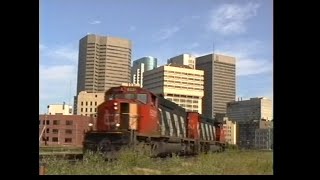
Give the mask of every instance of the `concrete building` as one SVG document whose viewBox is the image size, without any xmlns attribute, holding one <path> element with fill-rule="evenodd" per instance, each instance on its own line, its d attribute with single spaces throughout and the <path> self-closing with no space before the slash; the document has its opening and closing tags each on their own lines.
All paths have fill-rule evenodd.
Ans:
<svg viewBox="0 0 320 180">
<path fill-rule="evenodd" d="M 250 121 L 241 121 L 237 122 L 237 123 L 239 127 L 239 140 L 237 144 L 239 145 L 239 147 L 251 149 L 249 148 L 255 148 L 256 146 L 256 133 L 258 133 L 261 131 L 257 129 L 267 129 L 273 127 L 273 121 L 259 120 L 254 120 Z"/>
<path fill-rule="evenodd" d="M 266 129 L 256 129 L 255 132 L 255 148 L 258 149 L 269 149 L 269 150 L 273 149 L 273 128 L 268 128 Z"/>
<path fill-rule="evenodd" d="M 238 122 L 242 121 L 257 120 L 263 119 L 268 120 L 272 120 L 273 118 L 273 113 L 272 102 L 270 99 L 264 98 L 250 98 L 249 100 L 245 100 L 235 101 L 227 103 L 227 117 L 233 120 Z"/>
<path fill-rule="evenodd" d="M 237 122 L 237 123 L 239 127 L 239 140 L 237 143 L 238 146 L 242 148 L 250 149 L 255 147 L 255 130 L 258 129 L 259 129 L 259 120 L 255 120 L 253 121 L 245 121 Z"/>
<path fill-rule="evenodd" d="M 89 123 L 93 121 L 91 118 L 86 116 L 72 115 L 39 115 L 39 130 L 40 146 L 76 146 L 81 147 L 84 138 L 84 134 L 89 128 Z"/>
<path fill-rule="evenodd" d="M 169 59 L 167 61 L 168 64 L 172 64 L 183 65 L 189 66 L 193 69 L 196 69 L 195 66 L 196 57 L 190 54 L 182 54 L 177 56 L 176 56 Z"/>
<path fill-rule="evenodd" d="M 237 144 L 237 139 L 239 135 L 238 132 L 239 134 L 237 123 L 234 121 L 232 121 L 225 117 L 224 120 L 223 125 L 223 129 L 225 137 L 226 142 L 229 144 L 235 144 L 233 145 Z"/>
<path fill-rule="evenodd" d="M 218 112 L 219 113 L 226 114 L 226 106 L 227 102 L 234 101 L 236 96 L 236 69 L 235 58 L 230 56 L 214 54 L 210 54 L 203 56 L 196 58 L 196 69 L 203 70 L 204 72 L 204 95 L 202 105 L 203 109 L 202 111 L 204 115 L 210 117 L 214 118 Z"/>
<path fill-rule="evenodd" d="M 65 115 L 70 115 L 74 114 L 72 112 L 72 106 L 68 105 L 67 106 L 64 102 L 63 104 L 52 104 L 47 106 L 47 114 L 52 115 L 60 114 Z"/>
<path fill-rule="evenodd" d="M 167 99 L 175 103 L 189 111 L 197 112 L 202 113 L 201 109 L 203 94 L 203 71 L 193 69 L 188 66 L 181 65 L 165 65 L 149 71 L 144 72 L 144 78 L 143 83 L 145 88 L 149 90 L 158 95 L 163 95 Z"/>
<path fill-rule="evenodd" d="M 146 70 L 147 71 L 157 68 L 157 58 L 151 57 L 152 56 L 147 56 L 133 61 L 133 66 L 131 69 L 131 82 L 134 84 L 139 84 L 141 88 L 142 86 L 143 88 L 143 74 Z"/>
<path fill-rule="evenodd" d="M 105 93 L 89 93 L 85 91 L 81 91 L 75 98 L 75 103 L 74 114 L 77 115 L 89 116 L 96 117 L 97 113 L 97 106 L 104 102 Z"/>
<path fill-rule="evenodd" d="M 131 74 L 131 53 L 132 45 L 130 40 L 119 38 L 107 36 L 100 36 L 92 34 L 84 37 L 80 40 L 79 45 L 79 58 L 78 65 L 77 88 L 77 95 L 82 91 L 87 91 L 88 93 L 97 92 L 104 92 L 112 87 L 121 85 L 121 83 L 129 83 Z"/>
</svg>

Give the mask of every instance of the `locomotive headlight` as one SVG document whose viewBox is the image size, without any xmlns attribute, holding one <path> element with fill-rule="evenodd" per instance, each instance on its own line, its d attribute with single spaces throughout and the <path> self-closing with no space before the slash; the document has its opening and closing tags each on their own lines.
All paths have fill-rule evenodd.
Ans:
<svg viewBox="0 0 320 180">
<path fill-rule="evenodd" d="M 120 124 L 118 123 L 117 122 L 116 127 L 120 127 Z"/>
<path fill-rule="evenodd" d="M 116 103 L 115 101 L 113 105 L 115 106 L 118 105 L 117 101 Z"/>
<path fill-rule="evenodd" d="M 114 109 L 117 110 L 119 108 L 115 106 Z"/>
<path fill-rule="evenodd" d="M 88 126 L 90 127 L 93 126 L 92 122 L 91 124 L 90 122 Z"/>
</svg>

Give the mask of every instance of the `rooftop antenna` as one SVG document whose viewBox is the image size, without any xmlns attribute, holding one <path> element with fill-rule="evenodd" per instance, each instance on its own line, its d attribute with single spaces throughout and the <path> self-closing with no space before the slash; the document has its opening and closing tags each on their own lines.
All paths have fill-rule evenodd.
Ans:
<svg viewBox="0 0 320 180">
<path fill-rule="evenodd" d="M 215 48 L 214 39 L 213 41 L 213 47 L 212 45 L 213 49 L 212 48 L 213 52 L 214 54 L 215 52 Z"/>
<path fill-rule="evenodd" d="M 212 47 L 212 53 L 213 59 L 214 61 L 215 48 L 214 40 L 213 38 Z"/>
<path fill-rule="evenodd" d="M 71 105 L 71 81 L 70 79 L 69 86 L 69 105 Z"/>
</svg>

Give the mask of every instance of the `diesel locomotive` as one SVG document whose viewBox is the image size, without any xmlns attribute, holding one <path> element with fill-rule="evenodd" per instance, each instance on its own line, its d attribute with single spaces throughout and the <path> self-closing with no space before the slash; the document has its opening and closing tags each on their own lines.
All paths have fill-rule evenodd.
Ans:
<svg viewBox="0 0 320 180">
<path fill-rule="evenodd" d="M 212 151 L 223 151 L 225 147 L 224 135 L 222 128 L 222 123 L 214 121 L 214 119 L 206 118 L 196 112 L 188 112 L 183 108 L 161 96 L 155 95 L 150 91 L 137 86 L 121 86 L 110 88 L 105 94 L 105 101 L 97 107 L 97 112 L 96 129 L 86 132 L 83 144 L 84 151 L 99 151 L 111 156 L 118 152 L 123 147 L 134 146 L 138 144 L 143 144 L 150 149 L 155 156 L 165 156 L 170 154 L 189 155 L 196 155 L 200 153 L 206 153 Z"/>
</svg>

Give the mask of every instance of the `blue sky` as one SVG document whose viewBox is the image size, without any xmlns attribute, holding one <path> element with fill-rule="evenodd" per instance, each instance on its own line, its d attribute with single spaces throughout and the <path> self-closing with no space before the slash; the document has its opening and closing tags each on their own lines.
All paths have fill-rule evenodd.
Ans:
<svg viewBox="0 0 320 180">
<path fill-rule="evenodd" d="M 190 53 L 196 56 L 212 53 L 213 49 L 217 53 L 236 57 L 237 77 L 237 96 L 246 99 L 252 97 L 263 96 L 273 99 L 273 7 L 272 0 L 148 0 L 40 0 L 39 42 L 40 64 L 39 74 L 40 92 L 39 96 L 40 100 L 39 113 L 45 113 L 47 104 L 61 104 L 65 102 L 73 105 L 73 98 L 76 94 L 78 47 L 79 40 L 89 33 L 127 38 L 133 41 L 132 60 L 145 56 L 153 56 L 158 58 L 158 64 L 163 66 L 168 58 L 184 53 Z"/>
</svg>

